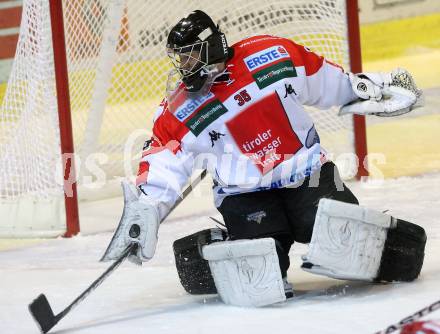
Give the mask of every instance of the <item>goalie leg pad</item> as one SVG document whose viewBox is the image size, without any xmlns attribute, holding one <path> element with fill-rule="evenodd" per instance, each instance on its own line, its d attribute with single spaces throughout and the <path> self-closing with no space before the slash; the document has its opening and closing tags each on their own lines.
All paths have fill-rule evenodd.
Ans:
<svg viewBox="0 0 440 334">
<path fill-rule="evenodd" d="M 213 228 L 200 231 L 177 240 L 173 244 L 173 248 L 175 259 L 176 267 L 180 281 L 186 292 L 190 294 L 216 294 L 217 290 L 209 266 L 208 261 L 202 258 L 202 254 L 201 250 L 203 246 L 216 242 L 226 240 L 226 232 L 218 228 Z"/>
<path fill-rule="evenodd" d="M 425 231 L 417 225 L 402 221 L 377 211 L 350 204 L 327 199 L 322 199 L 319 203 L 309 251 L 303 258 L 305 262 L 302 267 L 306 271 L 331 277 L 341 279 L 373 281 L 406 281 L 415 279 L 420 272 L 423 261 L 423 255 L 426 239 Z"/>
<path fill-rule="evenodd" d="M 284 285 L 279 266 L 274 238 L 264 238 L 262 239 L 227 241 L 212 244 L 203 247 L 203 257 L 209 261 L 209 265 L 219 294 L 224 303 L 239 306 L 252 307 L 263 306 L 287 300 L 286 299 Z"/>
<path fill-rule="evenodd" d="M 359 280 L 371 281 L 376 277 L 380 263 L 382 251 L 386 240 L 387 229 L 392 223 L 390 216 L 355 205 L 328 199 L 321 199 L 319 203 L 308 253 L 303 256 L 303 269 L 310 272 L 340 279 Z"/>
</svg>

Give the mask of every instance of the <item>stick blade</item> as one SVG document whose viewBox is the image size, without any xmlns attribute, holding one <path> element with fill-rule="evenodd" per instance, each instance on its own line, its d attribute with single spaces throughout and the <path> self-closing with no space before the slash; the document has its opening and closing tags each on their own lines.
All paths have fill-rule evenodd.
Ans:
<svg viewBox="0 0 440 334">
<path fill-rule="evenodd" d="M 58 322 L 45 295 L 41 293 L 37 298 L 30 303 L 28 307 L 31 314 L 41 329 L 42 333 L 46 333 Z"/>
</svg>

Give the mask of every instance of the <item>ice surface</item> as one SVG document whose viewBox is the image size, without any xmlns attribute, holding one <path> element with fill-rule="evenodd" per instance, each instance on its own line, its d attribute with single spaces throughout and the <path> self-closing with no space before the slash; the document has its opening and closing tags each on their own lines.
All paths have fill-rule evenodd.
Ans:
<svg viewBox="0 0 440 334">
<path fill-rule="evenodd" d="M 354 183 L 349 185 L 363 205 L 380 210 L 389 210 L 390 214 L 422 225 L 428 233 L 425 262 L 420 278 L 412 283 L 381 285 L 341 281 L 305 273 L 300 268 L 300 255 L 306 253 L 306 245 L 295 244 L 291 252 L 292 263 L 288 275 L 298 296 L 286 303 L 258 309 L 250 309 L 226 306 L 215 296 L 191 296 L 185 293 L 178 280 L 171 245 L 175 239 L 204 228 L 215 225 L 207 218 L 194 218 L 164 223 L 161 227 L 158 248 L 155 258 L 141 268 L 126 262 L 79 306 L 53 329 L 53 333 L 220 333 L 336 333 L 373 333 L 433 302 L 440 299 L 440 173 L 418 177 L 387 180 L 380 184 Z M 0 333 L 39 333 L 27 309 L 28 303 L 40 293 L 45 292 L 56 314 L 60 311 L 107 268 L 108 264 L 103 264 L 98 261 L 111 238 L 111 232 L 69 238 L 52 240 L 24 248 L 0 252 Z M 119 216 L 120 208 L 109 203 L 106 214 Z M 440 318 L 439 310 L 426 318 Z"/>
</svg>

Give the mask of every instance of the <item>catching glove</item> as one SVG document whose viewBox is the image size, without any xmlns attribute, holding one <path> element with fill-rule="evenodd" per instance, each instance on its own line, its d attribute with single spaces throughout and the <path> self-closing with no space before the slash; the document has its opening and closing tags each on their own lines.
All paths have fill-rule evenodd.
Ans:
<svg viewBox="0 0 440 334">
<path fill-rule="evenodd" d="M 338 115 L 352 114 L 384 116 L 397 116 L 408 112 L 424 104 L 422 91 L 418 89 L 410 73 L 403 69 L 398 68 L 390 73 L 362 73 L 358 74 L 348 73 L 353 90 L 359 98 L 341 107 Z"/>
</svg>

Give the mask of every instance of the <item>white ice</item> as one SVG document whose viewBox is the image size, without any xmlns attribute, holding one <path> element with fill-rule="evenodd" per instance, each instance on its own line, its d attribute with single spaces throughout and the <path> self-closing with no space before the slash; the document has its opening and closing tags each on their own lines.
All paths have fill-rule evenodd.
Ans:
<svg viewBox="0 0 440 334">
<path fill-rule="evenodd" d="M 381 285 L 340 281 L 303 272 L 300 268 L 300 255 L 306 252 L 306 245 L 295 244 L 291 253 L 292 264 L 288 274 L 296 292 L 296 297 L 285 303 L 257 309 L 241 308 L 224 305 L 217 296 L 193 296 L 186 294 L 179 282 L 174 263 L 172 243 L 175 239 L 204 228 L 215 226 L 208 218 L 173 219 L 161 225 L 159 242 L 156 257 L 141 268 L 126 262 L 96 290 L 53 329 L 53 333 L 238 333 L 373 333 L 433 302 L 440 299 L 440 205 L 440 173 L 418 177 L 387 180 L 381 184 L 351 183 L 351 187 L 363 205 L 380 210 L 389 210 L 390 214 L 422 225 L 428 233 L 425 262 L 420 278 L 412 283 Z M 28 303 L 43 291 L 57 314 L 109 266 L 98 261 L 111 237 L 111 231 L 92 235 L 84 235 L 69 239 L 48 240 L 30 247 L 0 252 L 0 333 L 39 333 L 27 309 Z M 109 217 L 119 216 L 120 206 L 111 204 L 116 200 L 111 200 L 94 207 L 90 214 L 96 216 L 97 207 Z M 440 318 L 440 310 L 426 318 Z"/>
</svg>

